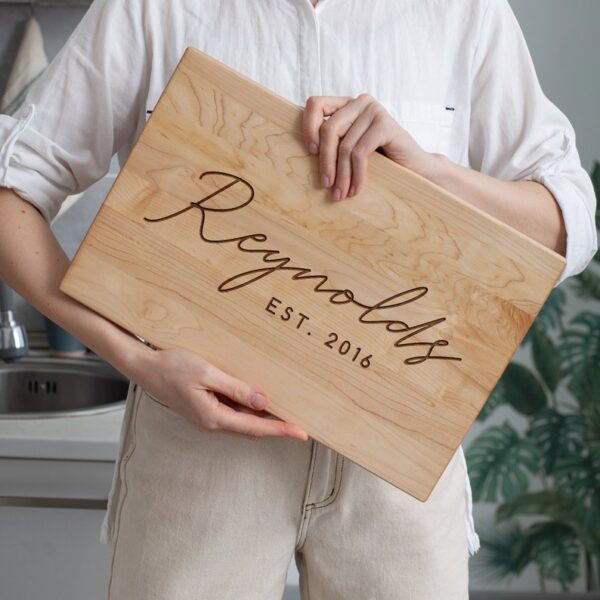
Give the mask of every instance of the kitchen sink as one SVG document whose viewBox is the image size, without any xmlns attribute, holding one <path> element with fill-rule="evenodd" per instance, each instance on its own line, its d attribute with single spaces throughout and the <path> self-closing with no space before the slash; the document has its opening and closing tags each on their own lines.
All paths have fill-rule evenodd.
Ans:
<svg viewBox="0 0 600 600">
<path fill-rule="evenodd" d="M 106 362 L 92 354 L 92 357 L 77 358 L 25 357 L 10 363 L 0 363 L 0 419 L 15 418 L 42 418 L 87 415 L 115 410 L 124 406 L 128 388 L 129 380 Z"/>
</svg>

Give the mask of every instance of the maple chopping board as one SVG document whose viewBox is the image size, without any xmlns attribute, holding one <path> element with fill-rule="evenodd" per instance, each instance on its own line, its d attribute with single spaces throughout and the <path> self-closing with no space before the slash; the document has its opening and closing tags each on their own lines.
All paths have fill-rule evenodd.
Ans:
<svg viewBox="0 0 600 600">
<path fill-rule="evenodd" d="M 272 415 L 299 425 L 316 439 L 422 501 L 427 498 L 509 362 L 564 267 L 564 258 L 378 153 L 369 156 L 367 185 L 360 195 L 336 204 L 319 184 L 318 158 L 306 151 L 301 132 L 302 109 L 197 49 L 187 48 L 61 283 L 62 291 L 159 348 L 181 347 L 198 353 L 222 369 L 267 390 Z"/>
</svg>

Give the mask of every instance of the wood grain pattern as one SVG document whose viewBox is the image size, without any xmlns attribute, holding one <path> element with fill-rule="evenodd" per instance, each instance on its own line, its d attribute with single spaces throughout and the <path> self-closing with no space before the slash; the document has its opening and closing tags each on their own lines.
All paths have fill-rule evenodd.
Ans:
<svg viewBox="0 0 600 600">
<path fill-rule="evenodd" d="M 301 109 L 198 50 L 187 49 L 65 276 L 61 290 L 159 348 L 182 347 L 197 352 L 227 372 L 265 388 L 271 397 L 270 412 L 305 428 L 310 435 L 422 501 L 427 498 L 520 343 L 563 268 L 564 258 L 376 152 L 369 158 L 367 186 L 361 195 L 336 204 L 319 184 L 318 158 L 307 153 L 301 136 Z"/>
</svg>

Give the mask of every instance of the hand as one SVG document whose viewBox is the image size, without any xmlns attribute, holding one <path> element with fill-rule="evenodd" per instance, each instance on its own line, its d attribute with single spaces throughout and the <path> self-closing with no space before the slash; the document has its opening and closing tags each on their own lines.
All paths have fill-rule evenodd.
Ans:
<svg viewBox="0 0 600 600">
<path fill-rule="evenodd" d="M 368 94 L 364 93 L 355 98 L 344 96 L 312 96 L 308 98 L 303 115 L 303 133 L 306 146 L 312 154 L 319 154 L 321 182 L 324 187 L 332 187 L 334 200 L 339 200 L 359 194 L 366 182 L 367 158 L 372 152 L 380 149 L 382 153 L 397 163 L 429 178 L 435 168 L 437 155 L 428 153 L 421 148 L 410 134 L 395 121 L 381 104 Z"/>
<path fill-rule="evenodd" d="M 264 393 L 257 388 L 227 374 L 195 354 L 184 350 L 171 349 L 154 351 L 143 360 L 152 362 L 135 370 L 141 374 L 134 379 L 148 392 L 172 410 L 189 420 L 203 432 L 221 431 L 255 439 L 271 436 L 288 436 L 305 441 L 309 438 L 300 427 L 283 421 L 263 411 L 268 402 Z"/>
</svg>

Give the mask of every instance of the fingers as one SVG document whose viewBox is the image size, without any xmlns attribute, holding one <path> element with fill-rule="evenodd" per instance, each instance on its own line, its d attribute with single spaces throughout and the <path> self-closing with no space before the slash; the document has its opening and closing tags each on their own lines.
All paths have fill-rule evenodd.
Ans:
<svg viewBox="0 0 600 600">
<path fill-rule="evenodd" d="M 325 116 L 329 116 L 349 102 L 352 98 L 348 96 L 310 96 L 307 101 L 305 109 L 303 113 L 303 134 L 305 143 L 307 147 L 312 154 L 317 154 L 319 150 L 319 141 L 320 143 L 319 129 L 323 123 Z"/>
<path fill-rule="evenodd" d="M 337 185 L 333 186 L 337 173 L 337 162 L 340 139 L 344 137 L 361 114 L 366 108 L 370 102 L 370 97 L 365 94 L 354 99 L 335 112 L 327 121 L 323 122 L 319 130 L 320 139 L 319 148 L 319 160 L 321 176 L 321 182 L 324 187 L 333 187 L 335 199 L 341 199 L 341 191 L 336 191 Z"/>
<path fill-rule="evenodd" d="M 291 423 L 286 422 L 263 410 L 268 403 L 266 396 L 261 389 L 232 376 L 195 354 L 185 350 L 175 349 L 160 350 L 153 354 L 152 368 L 144 369 L 145 381 L 139 382 L 152 398 L 191 422 L 201 431 L 232 430 L 232 433 L 258 438 L 266 436 L 289 436 L 305 441 L 309 438 L 301 428 Z"/>
<path fill-rule="evenodd" d="M 356 196 L 364 187 L 367 173 L 368 155 L 384 144 L 389 142 L 390 128 L 385 118 L 386 111 L 371 95 L 364 93 L 354 98 L 343 96 L 338 97 L 326 96 L 311 96 L 307 101 L 303 119 L 303 131 L 305 142 L 311 153 L 319 155 L 319 164 L 322 186 L 331 188 L 333 200 L 341 200 L 348 196 Z"/>
<path fill-rule="evenodd" d="M 251 385 L 224 372 L 212 365 L 209 365 L 203 374 L 202 381 L 203 385 L 210 389 L 223 394 L 240 404 L 244 405 L 256 410 L 261 410 L 265 408 L 268 402 L 265 394 Z"/>
<path fill-rule="evenodd" d="M 362 136 L 355 145 L 351 153 L 352 171 L 350 189 L 352 192 L 348 196 L 355 196 L 361 192 L 364 187 L 367 177 L 368 156 L 376 150 L 381 143 L 381 137 L 375 128 L 371 126 Z"/>
<path fill-rule="evenodd" d="M 307 434 L 299 427 L 290 423 L 266 418 L 262 418 L 258 416 L 241 412 L 224 410 L 219 412 L 215 420 L 215 428 L 254 438 L 289 436 L 304 441 L 308 439 Z"/>
<path fill-rule="evenodd" d="M 306 432 L 299 427 L 287 422 L 257 415 L 255 411 L 261 411 L 267 406 L 268 402 L 266 395 L 253 386 L 222 371 L 213 365 L 208 365 L 202 377 L 202 384 L 211 390 L 205 393 L 213 396 L 219 401 L 214 408 L 210 417 L 204 421 L 203 426 L 209 430 L 229 430 L 235 433 L 256 438 L 260 438 L 268 436 L 290 436 L 305 441 L 309 438 Z M 234 402 L 229 402 L 223 396 Z"/>
<path fill-rule="evenodd" d="M 339 111 L 322 124 L 319 130 L 320 139 L 319 148 L 319 161 L 321 177 L 321 183 L 323 187 L 331 187 L 336 177 L 336 169 L 339 141 L 351 127 L 354 119 L 356 119 L 360 113 L 355 104 L 353 109 L 347 106 Z"/>
<path fill-rule="evenodd" d="M 366 154 L 359 155 L 362 150 L 362 146 L 358 146 L 360 140 L 367 134 L 372 123 L 372 116 L 369 111 L 362 111 L 342 139 L 339 145 L 337 160 L 337 165 L 334 184 L 334 200 L 340 200 L 348 196 L 356 195 L 357 183 L 364 179 L 366 172 L 367 158 Z M 360 168 L 358 172 L 354 171 L 356 167 Z"/>
</svg>

